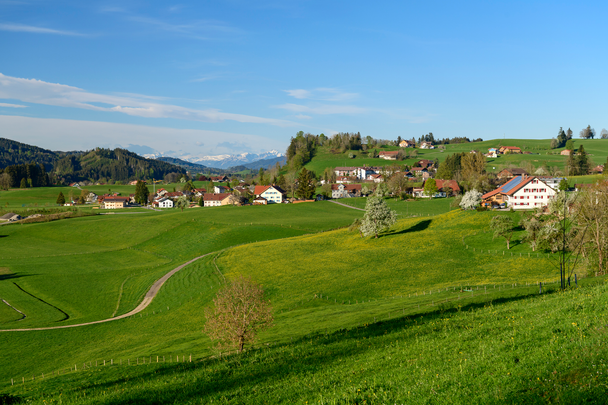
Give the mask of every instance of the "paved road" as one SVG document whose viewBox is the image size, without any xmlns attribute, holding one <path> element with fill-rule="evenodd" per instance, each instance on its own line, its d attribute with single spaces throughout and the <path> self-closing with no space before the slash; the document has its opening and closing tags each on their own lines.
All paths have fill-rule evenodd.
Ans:
<svg viewBox="0 0 608 405">
<path fill-rule="evenodd" d="M 139 305 L 131 311 L 125 314 L 115 317 L 101 320 L 78 324 L 48 327 L 34 328 L 0 330 L 0 332 L 13 332 L 34 331 L 38 331 L 60 329 L 71 328 L 104 323 L 126 318 L 136 314 L 144 310 L 153 300 L 164 283 L 173 275 L 188 265 L 206 256 L 213 254 L 218 252 L 211 252 L 193 259 L 177 267 L 166 274 L 152 285 Z"/>
<path fill-rule="evenodd" d="M 331 200 L 328 200 L 328 201 L 345 207 L 357 210 L 364 211 L 366 210 L 364 209 L 363 209 L 355 207 L 335 201 Z"/>
</svg>

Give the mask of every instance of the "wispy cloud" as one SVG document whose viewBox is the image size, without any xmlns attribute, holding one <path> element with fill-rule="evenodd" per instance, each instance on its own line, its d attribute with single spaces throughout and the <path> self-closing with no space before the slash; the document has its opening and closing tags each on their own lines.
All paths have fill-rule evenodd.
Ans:
<svg viewBox="0 0 608 405">
<path fill-rule="evenodd" d="M 41 34 L 68 35 L 66 36 L 82 36 L 84 35 L 76 32 L 60 30 L 53 29 L 20 24 L 8 23 L 0 23 L 0 31 L 23 32 Z"/>
<path fill-rule="evenodd" d="M 325 101 L 343 101 L 352 100 L 358 98 L 360 94 L 344 92 L 338 89 L 334 88 L 317 88 L 312 90 L 298 89 L 288 90 L 284 90 L 288 95 L 298 99 L 309 99 Z"/>
<path fill-rule="evenodd" d="M 4 103 L 0 103 L 0 107 L 18 108 L 27 108 L 27 106 L 14 104 Z"/>
<path fill-rule="evenodd" d="M 194 39 L 203 40 L 209 40 L 218 39 L 219 35 L 229 35 L 242 34 L 242 31 L 223 22 L 212 20 L 199 20 L 187 23 L 176 23 L 168 22 L 163 20 L 145 16 L 131 16 L 127 18 L 134 22 L 154 27 L 163 31 L 170 32 Z"/>
<path fill-rule="evenodd" d="M 326 105 L 308 106 L 296 104 L 287 103 L 285 104 L 275 106 L 275 108 L 283 109 L 294 112 L 299 113 L 305 113 L 321 115 L 338 114 L 359 114 L 364 113 L 368 111 L 368 109 L 360 107 L 355 106 L 343 105 Z"/>
<path fill-rule="evenodd" d="M 8 99 L 40 104 L 109 112 L 118 112 L 133 116 L 149 118 L 168 118 L 208 122 L 234 121 L 244 123 L 266 124 L 284 127 L 297 125 L 296 123 L 284 120 L 224 112 L 217 109 L 197 109 L 168 104 L 163 104 L 138 97 L 131 97 L 91 93 L 79 88 L 67 85 L 45 82 L 40 80 L 17 78 L 0 74 L 0 99 Z"/>
</svg>

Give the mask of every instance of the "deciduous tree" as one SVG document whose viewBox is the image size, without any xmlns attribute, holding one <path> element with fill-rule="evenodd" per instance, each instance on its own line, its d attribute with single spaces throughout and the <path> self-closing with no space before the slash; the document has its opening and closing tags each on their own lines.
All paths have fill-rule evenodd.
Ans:
<svg viewBox="0 0 608 405">
<path fill-rule="evenodd" d="M 218 341 L 218 348 L 233 348 L 242 352 L 246 344 L 252 344 L 256 339 L 258 332 L 271 326 L 273 321 L 272 308 L 270 302 L 264 298 L 264 291 L 261 286 L 255 283 L 250 279 L 242 276 L 228 284 L 219 291 L 213 301 L 214 305 L 205 311 L 206 321 L 204 332 L 213 340 Z"/>
<path fill-rule="evenodd" d="M 396 221 L 396 212 L 390 209 L 384 200 L 378 197 L 373 196 L 368 198 L 366 204 L 366 211 L 360 226 L 360 230 L 364 236 L 369 236 L 374 235 L 377 239 L 379 233 L 389 229 Z"/>
<path fill-rule="evenodd" d="M 435 179 L 430 178 L 425 181 L 424 188 L 424 194 L 432 198 L 438 192 L 438 188 Z"/>
<path fill-rule="evenodd" d="M 187 196 L 179 196 L 175 204 L 175 207 L 180 208 L 183 213 L 184 207 L 185 209 L 188 205 L 188 201 L 186 197 Z"/>
<path fill-rule="evenodd" d="M 510 242 L 514 232 L 514 224 L 513 220 L 509 217 L 505 215 L 497 215 L 492 218 L 490 222 L 490 227 L 493 232 L 493 239 L 501 237 L 505 239 L 507 243 L 507 249 L 510 250 Z"/>
<path fill-rule="evenodd" d="M 482 193 L 475 189 L 466 192 L 462 198 L 460 205 L 461 209 L 470 210 L 475 209 L 481 205 L 482 199 Z"/>
</svg>

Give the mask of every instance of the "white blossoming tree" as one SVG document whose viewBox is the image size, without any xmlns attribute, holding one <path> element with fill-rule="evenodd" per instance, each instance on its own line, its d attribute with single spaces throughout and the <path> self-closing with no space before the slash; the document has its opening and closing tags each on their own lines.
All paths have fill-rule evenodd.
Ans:
<svg viewBox="0 0 608 405">
<path fill-rule="evenodd" d="M 483 194 L 475 189 L 474 189 L 465 193 L 460 203 L 460 207 L 463 209 L 468 210 L 476 209 L 481 204 L 482 200 L 482 196 Z"/>
<path fill-rule="evenodd" d="M 379 233 L 389 229 L 396 221 L 396 212 L 389 208 L 383 199 L 374 196 L 368 198 L 366 205 L 366 211 L 359 227 L 360 232 L 365 236 L 369 236 L 374 235 L 377 239 Z"/>
</svg>

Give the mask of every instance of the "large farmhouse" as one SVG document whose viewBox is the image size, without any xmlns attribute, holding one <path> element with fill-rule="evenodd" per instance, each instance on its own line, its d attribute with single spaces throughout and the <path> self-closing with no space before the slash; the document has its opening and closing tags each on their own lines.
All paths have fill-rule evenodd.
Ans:
<svg viewBox="0 0 608 405">
<path fill-rule="evenodd" d="M 286 198 L 286 193 L 280 187 L 276 186 L 255 186 L 254 193 L 256 197 L 262 197 L 267 200 L 268 203 L 282 203 Z"/>
<path fill-rule="evenodd" d="M 526 176 L 517 176 L 502 186 L 482 196 L 482 206 L 497 206 L 503 204 L 517 210 L 528 209 L 532 209 L 547 205 L 549 200 L 556 194 L 556 191 L 539 178 Z"/>
</svg>

